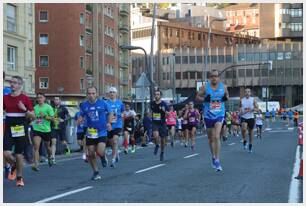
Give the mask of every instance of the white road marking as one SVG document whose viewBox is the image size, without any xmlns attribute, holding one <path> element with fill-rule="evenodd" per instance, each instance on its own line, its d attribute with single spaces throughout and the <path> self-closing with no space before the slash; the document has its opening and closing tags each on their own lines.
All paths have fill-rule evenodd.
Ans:
<svg viewBox="0 0 306 206">
<path fill-rule="evenodd" d="M 267 128 L 263 131 L 268 131 L 272 130 L 272 128 Z"/>
<path fill-rule="evenodd" d="M 299 172 L 300 162 L 300 149 L 301 148 L 297 147 L 296 152 L 296 156 L 294 165 L 292 174 L 291 179 L 289 190 L 289 194 L 288 201 L 290 203 L 298 203 L 299 198 L 298 197 L 298 189 L 300 184 L 301 184 L 300 180 L 295 179 Z"/>
<path fill-rule="evenodd" d="M 156 168 L 166 165 L 164 164 L 160 164 L 158 165 L 157 165 L 144 169 L 136 171 L 135 174 L 136 174 L 150 170 Z"/>
<path fill-rule="evenodd" d="M 231 144 L 227 144 L 230 145 L 234 145 L 236 143 L 229 143 Z"/>
<path fill-rule="evenodd" d="M 191 158 L 191 157 L 199 155 L 199 153 L 194 154 L 190 155 L 184 157 L 184 159 Z"/>
<path fill-rule="evenodd" d="M 292 127 L 288 127 L 288 130 L 294 130 L 294 128 Z"/>
<path fill-rule="evenodd" d="M 269 133 L 273 133 L 284 132 L 290 132 L 292 131 L 284 130 L 272 130 L 274 131 L 269 131 Z"/>
<path fill-rule="evenodd" d="M 93 188 L 92 186 L 88 186 L 88 187 L 81 188 L 76 190 L 71 191 L 58 195 L 47 198 L 44 199 L 36 202 L 37 203 L 44 203 L 49 202 L 53 200 L 61 198 L 75 193 L 81 192 L 85 190 L 87 190 Z"/>
</svg>

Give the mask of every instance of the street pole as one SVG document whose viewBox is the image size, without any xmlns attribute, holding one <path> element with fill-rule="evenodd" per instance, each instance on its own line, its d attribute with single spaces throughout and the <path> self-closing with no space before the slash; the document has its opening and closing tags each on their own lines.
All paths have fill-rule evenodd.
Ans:
<svg viewBox="0 0 306 206">
<path fill-rule="evenodd" d="M 145 81 L 143 81 L 142 88 L 142 118 L 144 118 L 144 108 L 145 94 L 144 96 L 145 90 Z M 143 76 L 145 76 L 145 73 L 140 74 Z M 143 78 L 144 80 L 144 77 Z"/>
<path fill-rule="evenodd" d="M 175 62 L 175 53 L 173 53 L 172 62 L 172 76 L 173 74 L 172 79 L 172 84 L 173 82 L 172 88 L 173 102 L 174 105 L 176 102 L 176 98 L 175 83 L 175 72 L 174 68 Z"/>
<path fill-rule="evenodd" d="M 151 42 L 150 59 L 150 78 L 151 82 L 150 91 L 150 96 L 153 97 L 153 92 L 154 88 L 153 81 L 153 59 L 154 41 L 155 29 L 155 25 L 156 11 L 157 3 L 154 3 L 153 12 L 152 24 L 151 33 Z M 149 99 L 152 101 L 152 98 Z"/>
</svg>

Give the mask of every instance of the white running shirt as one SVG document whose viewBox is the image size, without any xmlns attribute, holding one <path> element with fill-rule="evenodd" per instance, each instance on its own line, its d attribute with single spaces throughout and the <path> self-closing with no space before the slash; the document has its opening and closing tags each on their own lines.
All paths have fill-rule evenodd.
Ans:
<svg viewBox="0 0 306 206">
<path fill-rule="evenodd" d="M 249 119 L 254 118 L 254 112 L 251 110 L 254 110 L 254 98 L 252 97 L 248 97 L 250 98 L 243 97 L 241 101 L 242 111 L 243 114 L 240 116 L 245 119 Z M 248 108 L 252 111 L 251 112 L 243 113 Z"/>
</svg>

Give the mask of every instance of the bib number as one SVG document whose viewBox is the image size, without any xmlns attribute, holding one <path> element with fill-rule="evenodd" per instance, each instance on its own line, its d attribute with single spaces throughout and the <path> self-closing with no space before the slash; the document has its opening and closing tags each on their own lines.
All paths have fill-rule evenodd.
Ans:
<svg viewBox="0 0 306 206">
<path fill-rule="evenodd" d="M 20 137 L 25 136 L 25 129 L 23 125 L 15 125 L 17 126 L 13 126 L 12 125 L 11 130 L 12 137 Z"/>
<path fill-rule="evenodd" d="M 189 120 L 189 122 L 195 122 L 195 117 L 190 117 Z"/>
<path fill-rule="evenodd" d="M 92 128 L 88 128 L 89 138 L 96 139 L 94 138 L 98 138 L 98 134 L 97 129 Z"/>
<path fill-rule="evenodd" d="M 153 113 L 153 120 L 161 120 L 161 113 Z"/>
<path fill-rule="evenodd" d="M 221 102 L 211 102 L 210 105 L 210 109 L 213 110 L 220 110 L 221 108 Z"/>
</svg>

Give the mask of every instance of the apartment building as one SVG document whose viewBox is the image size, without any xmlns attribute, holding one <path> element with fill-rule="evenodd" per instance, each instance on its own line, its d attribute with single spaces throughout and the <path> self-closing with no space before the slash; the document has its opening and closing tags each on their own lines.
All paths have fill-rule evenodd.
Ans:
<svg viewBox="0 0 306 206">
<path fill-rule="evenodd" d="M 6 80 L 9 80 L 12 76 L 17 75 L 21 76 L 24 80 L 24 88 L 25 93 L 31 97 L 35 97 L 35 31 L 34 4 L 11 3 L 7 4 L 3 4 L 3 64 L 4 62 L 3 69 L 6 76 Z M 4 86 L 9 86 L 9 84 L 4 80 Z"/>
</svg>

